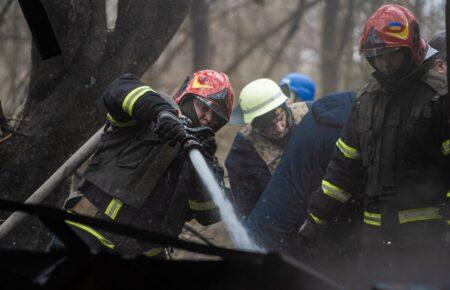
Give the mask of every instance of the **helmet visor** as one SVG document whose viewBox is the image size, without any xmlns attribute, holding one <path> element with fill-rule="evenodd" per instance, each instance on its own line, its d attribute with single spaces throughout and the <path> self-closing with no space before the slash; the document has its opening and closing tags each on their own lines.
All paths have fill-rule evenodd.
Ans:
<svg viewBox="0 0 450 290">
<path fill-rule="evenodd" d="M 212 94 L 209 95 L 205 97 L 201 96 L 196 96 L 197 99 L 206 105 L 213 111 L 221 118 L 225 120 L 225 122 L 227 122 L 229 118 L 228 117 L 228 112 L 226 111 L 227 105 L 227 100 L 228 90 L 224 89 L 219 92 Z"/>
<path fill-rule="evenodd" d="M 364 49 L 360 51 L 360 54 L 366 57 L 366 58 L 370 58 L 383 55 L 386 54 L 402 49 L 402 47 L 381 47 L 383 48 L 378 48 Z"/>
</svg>

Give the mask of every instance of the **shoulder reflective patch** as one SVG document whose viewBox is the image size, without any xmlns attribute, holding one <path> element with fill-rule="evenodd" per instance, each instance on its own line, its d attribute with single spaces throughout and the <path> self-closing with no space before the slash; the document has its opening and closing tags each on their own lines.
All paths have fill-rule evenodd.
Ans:
<svg viewBox="0 0 450 290">
<path fill-rule="evenodd" d="M 358 150 L 349 146 L 348 146 L 340 137 L 336 143 L 336 145 L 343 155 L 348 158 L 357 160 L 362 158 Z"/>
<path fill-rule="evenodd" d="M 108 113 L 106 117 L 107 119 L 111 124 L 112 125 L 116 127 L 127 127 L 132 126 L 138 124 L 138 121 L 134 119 L 131 120 L 126 122 L 121 122 L 117 121 Z"/>
<path fill-rule="evenodd" d="M 154 90 L 147 86 L 141 86 L 131 91 L 125 98 L 122 103 L 122 108 L 128 115 L 133 116 L 132 114 L 134 105 L 140 97 L 142 97 L 145 93 L 150 92 L 154 92 Z"/>
<path fill-rule="evenodd" d="M 450 154 L 450 139 L 442 143 L 441 149 L 442 153 L 446 156 Z"/>
<path fill-rule="evenodd" d="M 326 195 L 342 203 L 346 203 L 351 197 L 351 194 L 343 190 L 324 179 L 323 181 L 322 179 L 322 189 L 325 195 Z"/>
<path fill-rule="evenodd" d="M 215 209 L 216 207 L 215 203 L 211 201 L 202 202 L 196 201 L 189 199 L 188 201 L 190 209 L 196 211 L 203 211 Z"/>
</svg>

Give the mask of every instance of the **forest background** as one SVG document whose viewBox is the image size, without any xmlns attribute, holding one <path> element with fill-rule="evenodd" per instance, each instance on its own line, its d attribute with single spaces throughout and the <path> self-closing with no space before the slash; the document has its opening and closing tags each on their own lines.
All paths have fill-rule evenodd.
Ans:
<svg viewBox="0 0 450 290">
<path fill-rule="evenodd" d="M 71 11 L 55 13 L 59 1 L 49 0 L 42 3 L 49 9 L 49 15 L 58 35 L 59 30 L 71 30 L 71 19 L 89 17 L 95 19 L 97 11 L 105 10 L 101 15 L 106 23 L 107 34 L 120 28 L 123 35 L 137 33 L 126 44 L 115 41 L 116 48 L 104 54 L 114 57 L 120 46 L 132 46 L 120 56 L 125 65 L 115 69 L 108 69 L 109 62 L 114 61 L 103 56 L 103 62 L 97 62 L 107 71 L 99 73 L 100 78 L 87 75 L 88 69 L 84 70 L 84 76 L 91 82 L 86 87 L 92 98 L 100 99 L 101 86 L 119 75 L 108 75 L 108 71 L 117 72 L 131 71 L 156 90 L 171 94 L 193 70 L 209 68 L 227 73 L 230 77 L 236 97 L 244 85 L 257 78 L 268 77 L 278 82 L 284 74 L 295 71 L 310 75 L 316 83 L 316 98 L 341 90 L 358 90 L 370 76 L 371 68 L 358 53 L 359 38 L 365 22 L 372 13 L 384 3 L 397 3 L 412 9 L 419 21 L 423 37 L 428 40 L 434 33 L 444 28 L 444 0 L 404 0 L 400 1 L 362 0 L 219 0 L 165 1 L 126 1 L 122 0 L 72 1 Z M 38 106 L 44 99 L 40 94 L 48 96 L 59 94 L 59 101 L 64 102 L 63 90 L 52 89 L 69 75 L 62 74 L 63 70 L 52 72 L 55 62 L 49 65 L 37 60 L 37 53 L 33 53 L 31 34 L 16 0 L 1 0 L 0 6 L 0 99 L 5 117 L 12 122 L 21 122 L 16 134 L 26 133 L 22 136 L 0 143 L 0 186 L 2 197 L 23 200 L 30 194 L 72 153 L 78 148 L 104 119 L 104 112 L 97 101 L 95 110 L 88 111 L 95 120 L 85 129 L 82 124 L 83 115 L 67 115 L 69 121 L 72 117 L 79 122 L 76 129 L 60 132 L 57 125 L 49 135 L 61 134 L 66 143 L 47 143 L 29 133 L 38 125 L 32 123 L 33 119 L 46 118 L 38 113 L 46 111 Z M 239 126 L 227 126 L 218 133 L 219 158 L 222 163 Z M 153 31 L 139 37 L 139 30 L 131 32 L 140 22 L 125 18 L 125 14 L 156 19 L 147 23 Z M 58 206 L 68 192 L 66 187 L 47 203 Z M 63 47 L 72 41 L 67 47 L 76 47 L 86 39 L 81 38 L 63 39 Z M 21 144 L 31 144 L 27 138 L 33 138 L 36 149 L 32 159 L 26 155 L 30 148 Z M 23 169 L 25 163 L 35 167 L 38 174 Z M 37 238 L 34 244 L 24 244 L 29 248 L 43 247 Z M 57 153 L 40 156 L 44 147 Z M 66 85 L 67 101 L 75 98 Z M 84 54 L 94 59 L 97 48 Z M 18 176 L 16 184 L 9 183 L 12 174 Z M 87 30 L 90 24 L 75 26 L 79 30 Z M 25 186 L 20 176 L 31 176 Z M 152 14 L 152 4 L 159 10 Z M 74 48 L 72 61 L 78 56 Z M 42 160 L 49 159 L 48 165 L 43 165 Z M 64 119 L 61 124 L 60 128 L 65 130 Z M 90 15 L 84 15 L 82 11 L 89 11 Z M 159 16 L 158 11 L 168 11 Z M 97 31 L 93 38 L 102 34 Z M 151 12 L 145 16 L 146 8 Z M 153 47 L 148 41 L 156 43 Z"/>
</svg>

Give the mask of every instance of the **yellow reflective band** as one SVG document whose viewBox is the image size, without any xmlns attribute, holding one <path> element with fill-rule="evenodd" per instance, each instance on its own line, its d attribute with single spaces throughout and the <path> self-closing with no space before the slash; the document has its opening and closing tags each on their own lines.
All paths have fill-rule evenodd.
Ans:
<svg viewBox="0 0 450 290">
<path fill-rule="evenodd" d="M 351 159 L 360 159 L 361 157 L 361 156 L 358 150 L 349 146 L 343 142 L 343 141 L 340 137 L 336 143 L 336 145 L 344 156 Z"/>
<path fill-rule="evenodd" d="M 147 86 L 141 86 L 131 91 L 125 98 L 122 103 L 122 108 L 128 115 L 133 116 L 133 109 L 134 105 L 140 97 L 142 97 L 145 93 L 150 92 L 154 92 L 154 90 Z"/>
<path fill-rule="evenodd" d="M 381 226 L 381 222 L 373 221 L 365 218 L 364 221 L 364 223 L 374 226 Z"/>
<path fill-rule="evenodd" d="M 370 218 L 374 219 L 381 220 L 381 214 L 377 213 L 373 213 L 366 211 L 364 212 L 364 216 Z"/>
<path fill-rule="evenodd" d="M 114 249 L 115 245 L 101 234 L 92 228 L 86 225 L 67 220 L 65 220 L 65 222 L 80 229 L 85 231 L 93 236 L 99 240 L 102 244 L 108 248 L 113 249 Z"/>
<path fill-rule="evenodd" d="M 120 127 L 127 127 L 132 126 L 138 123 L 138 121 L 134 119 L 126 122 L 121 122 L 117 121 L 109 114 L 107 114 L 107 119 L 113 126 Z"/>
<path fill-rule="evenodd" d="M 216 208 L 216 204 L 211 201 L 204 202 L 200 202 L 188 199 L 189 204 L 189 208 L 192 210 L 197 211 L 204 211 L 214 209 Z"/>
<path fill-rule="evenodd" d="M 332 198 L 337 200 L 343 203 L 345 203 L 351 198 L 351 194 L 350 194 L 334 185 L 324 179 L 323 181 L 322 179 L 322 189 L 324 193 Z"/>
<path fill-rule="evenodd" d="M 165 248 L 159 247 L 155 248 L 154 248 L 143 253 L 144 256 L 148 257 L 152 257 L 157 255 L 161 253 L 164 249 Z"/>
<path fill-rule="evenodd" d="M 373 213 L 366 211 L 364 213 L 364 223 L 374 226 L 381 226 L 381 214 L 377 213 Z"/>
<path fill-rule="evenodd" d="M 446 195 L 447 198 L 450 198 L 450 191 L 448 191 Z"/>
<path fill-rule="evenodd" d="M 123 204 L 119 199 L 112 199 L 108 205 L 105 211 L 105 214 L 113 220 L 115 220 L 116 217 L 119 211 Z"/>
<path fill-rule="evenodd" d="M 448 220 L 446 221 L 447 225 L 449 225 L 450 227 L 450 220 Z"/>
<path fill-rule="evenodd" d="M 314 221 L 315 223 L 320 224 L 325 224 L 327 223 L 311 213 L 309 213 L 309 214 Z"/>
<path fill-rule="evenodd" d="M 442 219 L 443 217 L 439 212 L 439 207 L 428 207 L 430 208 L 426 208 L 414 209 L 401 211 L 397 214 L 399 215 L 399 220 L 400 224 L 408 223 L 409 222 L 422 221 L 429 220 Z"/>
<path fill-rule="evenodd" d="M 441 146 L 442 153 L 446 156 L 450 154 L 450 139 L 442 143 L 442 148 Z"/>
</svg>

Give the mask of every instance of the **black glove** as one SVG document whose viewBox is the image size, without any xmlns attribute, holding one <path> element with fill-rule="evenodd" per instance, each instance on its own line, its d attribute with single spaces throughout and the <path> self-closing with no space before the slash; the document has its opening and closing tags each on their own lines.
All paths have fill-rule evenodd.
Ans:
<svg viewBox="0 0 450 290">
<path fill-rule="evenodd" d="M 216 141 L 214 137 L 211 137 L 201 142 L 206 152 L 211 156 L 215 156 L 215 154 L 217 150 L 217 146 Z"/>
<path fill-rule="evenodd" d="M 155 132 L 159 137 L 161 142 L 167 143 L 171 146 L 173 146 L 178 142 L 183 142 L 187 135 L 185 128 L 182 121 L 178 117 L 172 113 L 168 111 L 163 111 L 158 114 Z"/>
<path fill-rule="evenodd" d="M 202 127 L 187 128 L 187 133 L 192 136 L 202 145 L 204 152 L 209 156 L 205 156 L 208 157 L 206 158 L 213 159 L 217 149 L 217 147 L 215 139 L 215 133 L 211 128 L 204 126 L 200 126 Z"/>
</svg>

